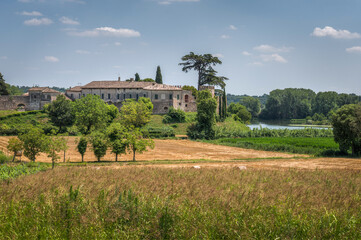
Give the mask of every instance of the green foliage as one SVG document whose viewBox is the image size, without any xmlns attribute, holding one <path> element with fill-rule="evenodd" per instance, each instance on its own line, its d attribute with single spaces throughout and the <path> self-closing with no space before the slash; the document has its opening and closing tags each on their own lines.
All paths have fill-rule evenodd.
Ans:
<svg viewBox="0 0 361 240">
<path fill-rule="evenodd" d="M 99 96 L 88 94 L 87 96 L 77 100 L 74 103 L 75 120 L 75 124 L 78 128 L 80 132 L 86 135 L 97 129 L 104 129 L 109 121 L 109 108 L 107 104 L 102 100 L 101 100 Z"/>
<path fill-rule="evenodd" d="M 166 126 L 159 126 L 161 127 L 153 126 L 144 126 L 146 127 L 142 128 L 143 136 L 146 138 L 160 138 L 173 137 L 175 136 L 175 132 L 173 128 L 174 127 Z"/>
<path fill-rule="evenodd" d="M 190 125 L 187 130 L 187 135 L 192 139 L 199 139 L 197 138 L 206 139 L 213 139 L 215 136 L 215 129 L 214 131 L 216 120 L 216 116 L 217 102 L 215 98 L 213 98 L 210 92 L 206 90 L 200 91 L 198 96 L 197 103 L 197 120 L 196 124 Z"/>
<path fill-rule="evenodd" d="M 7 86 L 5 82 L 5 79 L 4 79 L 2 74 L 0 72 L 0 96 L 3 95 L 9 95 L 9 90 L 8 92 Z"/>
<path fill-rule="evenodd" d="M 243 136 L 248 132 L 250 131 L 249 127 L 248 127 L 244 124 L 238 121 L 236 121 L 232 118 L 226 118 L 224 122 L 218 123 L 215 128 L 215 139 L 229 137 L 236 137 Z"/>
<path fill-rule="evenodd" d="M 65 95 L 61 94 L 57 96 L 56 100 L 52 102 L 47 106 L 46 110 L 50 118 L 50 120 L 55 126 L 59 127 L 59 129 L 58 133 L 62 133 L 66 132 L 66 128 L 72 126 L 74 123 L 75 115 L 74 117 L 73 105 L 71 101 L 66 99 Z"/>
<path fill-rule="evenodd" d="M 182 90 L 184 90 L 191 91 L 193 96 L 196 98 L 198 97 L 198 90 L 193 86 L 184 85 L 182 88 Z"/>
<path fill-rule="evenodd" d="M 165 123 L 181 123 L 186 122 L 186 115 L 184 111 L 180 109 L 176 109 L 172 107 L 170 107 L 168 113 L 165 115 L 164 116 L 162 122 Z"/>
<path fill-rule="evenodd" d="M 14 165 L 0 165 L 0 181 L 13 179 L 23 175 L 34 174 L 40 171 L 44 171 L 48 168 L 47 164 L 41 163 L 20 163 L 22 164 Z M 0 154 L 0 160 L 1 158 L 1 152 Z"/>
<path fill-rule="evenodd" d="M 163 84 L 162 76 L 160 66 L 157 66 L 156 76 L 155 78 L 155 82 L 159 84 Z"/>
<path fill-rule="evenodd" d="M 325 115 L 326 115 L 332 110 L 336 110 L 338 107 L 337 103 L 338 101 L 338 95 L 336 92 L 330 91 L 328 92 L 320 92 L 316 95 L 313 106 L 313 113 L 319 113 Z"/>
<path fill-rule="evenodd" d="M 23 142 L 24 152 L 24 156 L 25 156 L 32 161 L 35 162 L 36 158 L 36 156 L 40 154 L 40 152 L 44 152 L 46 151 L 47 143 L 46 137 L 44 134 L 43 130 L 42 130 L 38 128 L 31 127 L 28 131 L 19 135 L 19 139 Z"/>
<path fill-rule="evenodd" d="M 52 162 L 52 168 L 53 170 L 55 166 L 55 162 L 60 159 L 60 156 L 58 155 L 60 151 L 66 151 L 68 148 L 66 139 L 63 137 L 49 137 L 45 139 L 45 153 L 49 154 L 47 156 L 51 158 Z"/>
<path fill-rule="evenodd" d="M 233 115 L 234 116 L 232 116 L 234 120 L 239 121 L 243 123 L 249 123 L 252 117 L 251 113 L 248 111 L 247 111 L 246 107 L 240 104 L 231 103 L 228 108 L 228 112 Z"/>
<path fill-rule="evenodd" d="M 141 80 L 139 74 L 137 72 L 135 75 L 135 81 L 138 82 Z"/>
<path fill-rule="evenodd" d="M 114 119 L 115 120 L 119 115 L 119 110 L 115 105 L 111 104 L 106 106 L 108 107 L 108 112 L 109 113 L 107 113 L 109 117 L 109 123 L 112 123 Z"/>
<path fill-rule="evenodd" d="M 149 98 L 139 98 L 138 102 L 137 102 L 133 100 L 128 100 L 123 103 L 123 105 L 120 110 L 120 122 L 127 128 L 129 128 L 133 126 L 136 128 L 140 128 L 144 126 L 150 121 L 153 108 L 153 104 L 151 102 Z"/>
<path fill-rule="evenodd" d="M 208 54 L 198 55 L 193 53 L 195 52 L 191 52 L 180 59 L 184 62 L 178 64 L 182 66 L 182 71 L 187 72 L 191 70 L 194 70 L 198 72 L 198 91 L 201 85 L 202 86 L 209 83 L 209 78 L 207 78 L 207 75 L 211 73 L 216 73 L 212 67 L 218 64 L 222 64 L 222 63 L 216 56 L 215 58 L 212 54 Z"/>
<path fill-rule="evenodd" d="M 19 138 L 15 137 L 11 138 L 8 141 L 7 149 L 11 152 L 13 153 L 13 157 L 12 161 L 16 160 L 15 159 L 16 154 L 21 151 L 23 150 L 23 143 Z"/>
<path fill-rule="evenodd" d="M 11 157 L 9 156 L 8 156 L 1 151 L 0 152 L 0 164 L 3 164 L 7 162 L 11 161 Z M 1 169 L 1 165 L 0 167 Z"/>
<path fill-rule="evenodd" d="M 106 135 L 104 133 L 97 131 L 95 131 L 91 133 L 90 138 L 90 142 L 95 156 L 97 157 L 98 161 L 99 162 L 102 157 L 105 156 L 106 152 L 108 148 L 108 143 Z"/>
<path fill-rule="evenodd" d="M 84 155 L 87 149 L 87 143 L 88 145 L 87 137 L 86 139 L 83 135 L 79 140 L 78 144 L 77 145 L 77 151 L 81 154 L 82 158 L 82 162 L 84 162 Z"/>
<path fill-rule="evenodd" d="M 345 105 L 335 112 L 332 118 L 332 123 L 335 141 L 340 144 L 340 150 L 346 153 L 351 147 L 353 155 L 361 155 L 361 105 L 351 104 L 349 105 Z"/>
<path fill-rule="evenodd" d="M 243 98 L 242 99 L 240 102 L 242 105 L 246 107 L 247 111 L 249 111 L 251 113 L 252 117 L 258 117 L 259 114 L 261 110 L 261 104 L 259 99 L 253 97 L 247 96 Z"/>
<path fill-rule="evenodd" d="M 154 148 L 154 141 L 150 139 L 146 139 L 143 137 L 143 133 L 141 132 L 139 128 L 130 128 L 129 131 L 127 131 L 126 135 L 127 143 L 130 149 L 133 153 L 133 161 L 136 161 L 135 154 L 136 156 L 136 152 L 141 153 L 142 153 L 145 151 L 147 151 L 147 147 Z"/>
<path fill-rule="evenodd" d="M 142 79 L 141 82 L 154 82 L 156 81 L 151 78 L 144 78 L 146 79 Z"/>
<path fill-rule="evenodd" d="M 213 143 L 229 146 L 236 147 L 254 149 L 258 150 L 273 151 L 287 152 L 292 153 L 305 154 L 320 155 L 331 150 L 337 153 L 338 144 L 333 141 L 333 138 L 308 138 L 296 137 L 298 138 L 290 137 L 251 137 L 249 138 L 223 138 L 216 140 L 210 141 Z"/>
<path fill-rule="evenodd" d="M 127 129 L 119 123 L 112 123 L 107 129 L 107 133 L 106 133 L 111 145 L 112 152 L 116 155 L 116 159 L 114 160 L 118 161 L 118 155 L 126 153 L 126 151 L 128 147 L 128 142 L 126 138 L 127 136 Z"/>
</svg>

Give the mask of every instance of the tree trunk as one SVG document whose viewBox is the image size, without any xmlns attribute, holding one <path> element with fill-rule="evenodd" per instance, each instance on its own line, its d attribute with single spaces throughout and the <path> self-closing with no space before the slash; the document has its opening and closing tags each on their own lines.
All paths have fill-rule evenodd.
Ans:
<svg viewBox="0 0 361 240">
<path fill-rule="evenodd" d="M 115 160 L 117 163 L 118 159 L 118 154 L 116 154 L 116 158 Z"/>
<path fill-rule="evenodd" d="M 13 158 L 12 162 L 14 162 L 16 154 L 15 152 Z"/>
<path fill-rule="evenodd" d="M 82 156 L 82 162 L 84 162 L 84 154 L 80 155 Z"/>
<path fill-rule="evenodd" d="M 98 162 L 100 162 L 100 157 L 98 157 Z"/>
<path fill-rule="evenodd" d="M 66 151 L 64 149 L 64 156 L 63 161 L 65 164 Z"/>
<path fill-rule="evenodd" d="M 137 161 L 135 159 L 135 152 L 136 152 L 133 148 L 133 161 Z"/>
<path fill-rule="evenodd" d="M 52 161 L 52 169 L 54 169 L 55 165 L 55 161 L 53 159 Z"/>
</svg>

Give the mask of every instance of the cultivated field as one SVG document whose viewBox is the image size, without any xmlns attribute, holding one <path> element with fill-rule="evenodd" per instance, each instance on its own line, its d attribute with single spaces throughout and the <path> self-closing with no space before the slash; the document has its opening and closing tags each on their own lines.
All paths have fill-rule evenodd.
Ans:
<svg viewBox="0 0 361 240">
<path fill-rule="evenodd" d="M 282 153 L 239 148 L 185 140 L 155 140 L 155 148 L 142 154 L 137 154 L 137 162 L 141 164 L 150 164 L 153 166 L 161 166 L 165 168 L 172 168 L 187 167 L 197 165 L 208 168 L 215 167 L 235 167 L 241 165 L 250 168 L 265 168 L 269 169 L 288 168 L 321 169 L 361 169 L 361 158 L 311 158 L 307 155 Z M 68 143 L 69 149 L 66 153 L 66 162 L 81 162 L 81 156 L 76 150 L 76 143 L 77 137 L 68 137 Z M 0 150 L 6 151 L 7 140 L 11 137 L 0 137 Z M 95 157 L 89 148 L 85 155 L 85 161 L 96 161 Z M 105 161 L 114 161 L 115 156 L 108 151 L 107 155 L 101 160 Z M 45 162 L 50 162 L 50 160 L 45 154 L 41 154 L 36 161 Z M 127 161 L 128 162 L 132 160 L 132 156 L 129 154 L 120 156 L 120 161 Z M 119 165 L 109 166 L 112 168 L 119 168 Z"/>
</svg>

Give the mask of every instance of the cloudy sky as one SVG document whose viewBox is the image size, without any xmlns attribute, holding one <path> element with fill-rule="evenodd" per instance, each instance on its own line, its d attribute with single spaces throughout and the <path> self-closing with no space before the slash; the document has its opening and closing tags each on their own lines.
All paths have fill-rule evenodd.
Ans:
<svg viewBox="0 0 361 240">
<path fill-rule="evenodd" d="M 228 77 L 227 92 L 235 94 L 261 95 L 277 88 L 281 89 L 290 87 L 309 88 L 315 91 L 332 91 L 361 94 L 361 1 L 355 0 L 148 0 L 0 0 L 0 72 L 4 75 L 7 82 L 16 85 L 34 85 L 68 87 L 87 83 L 94 80 L 115 80 L 119 75 L 123 80 L 132 77 L 137 71 L 142 79 L 148 77 L 154 78 L 157 65 L 161 66 L 164 83 L 174 85 L 196 85 L 196 74 L 192 72 L 184 73 L 178 65 L 182 56 L 192 51 L 199 54 L 210 53 L 220 58 L 224 63 L 216 68 L 220 75 Z"/>
</svg>

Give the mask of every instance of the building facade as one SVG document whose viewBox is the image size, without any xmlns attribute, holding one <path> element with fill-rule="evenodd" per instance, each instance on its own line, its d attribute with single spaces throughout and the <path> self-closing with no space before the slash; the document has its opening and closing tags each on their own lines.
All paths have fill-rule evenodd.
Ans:
<svg viewBox="0 0 361 240">
<path fill-rule="evenodd" d="M 113 104 L 119 108 L 122 106 L 122 102 L 127 99 L 133 99 L 137 100 L 141 97 L 148 97 L 152 102 L 154 107 L 152 112 L 155 114 L 166 114 L 171 106 L 176 109 L 180 109 L 186 112 L 196 112 L 196 103 L 195 99 L 190 91 L 182 90 L 182 87 L 162 84 L 158 84 L 154 82 L 146 82 L 124 81 L 117 80 L 119 81 L 94 81 L 84 86 L 77 86 L 66 91 L 66 96 L 73 100 L 76 100 L 89 94 L 96 95 L 109 104 Z"/>
</svg>

